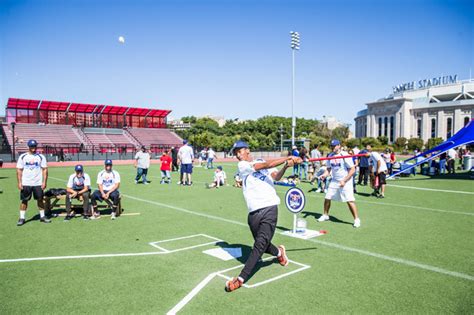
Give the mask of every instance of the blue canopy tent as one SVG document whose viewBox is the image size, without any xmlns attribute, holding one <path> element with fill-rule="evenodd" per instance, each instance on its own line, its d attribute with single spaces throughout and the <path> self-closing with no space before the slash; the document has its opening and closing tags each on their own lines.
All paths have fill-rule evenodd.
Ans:
<svg viewBox="0 0 474 315">
<path fill-rule="evenodd" d="M 419 165 L 427 162 L 433 159 L 452 148 L 473 143 L 474 143 L 474 118 L 469 123 L 450 138 L 444 142 L 437 146 L 431 149 L 414 156 L 404 161 L 403 164 L 407 166 L 406 162 L 413 160 L 418 161 L 418 162 L 411 164 L 407 167 L 402 167 L 400 171 L 394 173 L 387 178 L 392 178 L 402 173 L 404 173 L 415 167 Z M 426 157 L 419 161 L 418 160 L 419 157 Z"/>
</svg>

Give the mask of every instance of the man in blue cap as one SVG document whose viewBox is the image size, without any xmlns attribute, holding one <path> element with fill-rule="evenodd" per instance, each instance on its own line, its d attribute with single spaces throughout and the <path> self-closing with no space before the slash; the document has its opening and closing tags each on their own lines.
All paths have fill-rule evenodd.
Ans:
<svg viewBox="0 0 474 315">
<path fill-rule="evenodd" d="M 239 161 L 238 165 L 239 175 L 243 181 L 243 192 L 249 212 L 248 217 L 248 223 L 254 239 L 254 244 L 251 252 L 239 276 L 232 279 L 226 282 L 226 291 L 231 292 L 241 287 L 249 278 L 264 253 L 276 256 L 279 263 L 283 266 L 288 266 L 288 259 L 286 255 L 285 247 L 281 245 L 277 247 L 271 243 L 276 228 L 278 215 L 278 207 L 280 200 L 274 188 L 274 181 L 279 181 L 283 176 L 287 168 L 302 162 L 301 157 L 290 156 L 267 161 L 260 159 L 254 160 L 250 153 L 249 147 L 247 143 L 243 141 L 237 141 L 232 148 L 233 153 Z M 284 165 L 281 170 L 276 169 L 278 165 Z"/>
<path fill-rule="evenodd" d="M 83 219 L 88 220 L 90 216 L 89 197 L 90 197 L 91 183 L 89 175 L 85 173 L 82 165 L 75 165 L 75 173 L 71 174 L 68 181 L 66 191 L 67 189 L 66 200 L 66 209 L 67 213 L 65 221 L 68 221 L 74 217 L 74 212 L 71 212 L 71 199 L 82 197 L 83 201 Z"/>
<path fill-rule="evenodd" d="M 112 207 L 111 219 L 115 221 L 116 215 L 116 211 L 118 206 L 120 195 L 118 189 L 120 186 L 120 176 L 118 172 L 112 169 L 113 164 L 111 159 L 107 159 L 104 163 L 105 169 L 98 174 L 97 178 L 98 190 L 94 191 L 92 195 L 91 201 L 94 211 L 94 218 L 100 218 L 100 214 L 97 208 L 97 201 L 105 201 Z"/>
<path fill-rule="evenodd" d="M 329 212 L 332 200 L 346 202 L 354 218 L 354 222 L 353 227 L 358 228 L 361 224 L 360 220 L 358 216 L 358 211 L 355 202 L 353 187 L 353 182 L 352 178 L 355 172 L 355 166 L 352 158 L 346 158 L 340 159 L 337 158 L 333 159 L 327 160 L 327 170 L 319 177 L 323 180 L 331 173 L 331 180 L 328 186 L 324 204 L 324 213 L 318 218 L 318 222 L 330 221 Z M 328 157 L 346 156 L 349 154 L 341 150 L 341 145 L 339 140 L 335 139 L 330 142 L 332 152 Z"/>
<path fill-rule="evenodd" d="M 47 179 L 48 175 L 46 158 L 41 154 L 37 153 L 37 140 L 29 140 L 27 144 L 28 146 L 28 152 L 21 154 L 18 159 L 17 166 L 17 172 L 18 188 L 20 191 L 20 197 L 21 201 L 20 208 L 20 217 L 17 223 L 17 226 L 23 226 L 26 222 L 26 213 L 28 202 L 31 198 L 32 194 L 37 203 L 40 215 L 40 222 L 47 223 L 51 223 L 51 220 L 45 216 L 44 205 L 44 191 L 47 185 Z"/>
</svg>

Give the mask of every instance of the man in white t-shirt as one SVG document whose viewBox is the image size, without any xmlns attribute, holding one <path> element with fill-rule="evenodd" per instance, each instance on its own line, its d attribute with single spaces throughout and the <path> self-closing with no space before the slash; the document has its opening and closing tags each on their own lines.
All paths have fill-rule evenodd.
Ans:
<svg viewBox="0 0 474 315">
<path fill-rule="evenodd" d="M 214 174 L 214 178 L 213 183 L 210 184 L 206 184 L 206 187 L 210 189 L 211 188 L 218 188 L 225 185 L 227 179 L 225 171 L 223 171 L 223 167 L 222 166 L 218 166 Z"/>
<path fill-rule="evenodd" d="M 192 186 L 192 176 L 193 164 L 194 157 L 193 148 L 188 144 L 187 140 L 183 140 L 183 146 L 179 149 L 178 154 L 178 159 L 180 162 L 180 180 L 179 185 L 185 185 Z"/>
<path fill-rule="evenodd" d="M 66 194 L 66 208 L 67 214 L 64 221 L 69 221 L 74 217 L 74 213 L 71 210 L 71 199 L 82 197 L 83 201 L 83 218 L 88 221 L 90 216 L 89 197 L 90 199 L 91 181 L 89 175 L 85 173 L 82 165 L 75 165 L 75 173 L 71 174 L 67 183 Z"/>
<path fill-rule="evenodd" d="M 207 168 L 209 169 L 213 169 L 213 162 L 215 159 L 216 154 L 214 150 L 210 147 L 209 148 L 207 152 Z"/>
<path fill-rule="evenodd" d="M 324 204 L 324 214 L 317 220 L 321 222 L 330 220 L 329 213 L 332 200 L 346 202 L 354 218 L 354 222 L 353 226 L 356 228 L 360 227 L 361 223 L 358 215 L 358 211 L 356 206 L 353 188 L 353 182 L 352 178 L 355 172 L 355 167 L 352 158 L 348 158 L 339 159 L 338 158 L 327 160 L 327 170 L 319 177 L 323 180 L 331 174 L 332 177 L 327 189 Z M 330 142 L 332 152 L 328 157 L 346 156 L 348 152 L 341 151 L 341 146 L 339 140 L 335 139 Z"/>
<path fill-rule="evenodd" d="M 16 169 L 17 167 L 17 174 L 18 188 L 20 191 L 20 197 L 21 201 L 20 206 L 20 217 L 17 223 L 17 226 L 23 226 L 26 222 L 26 213 L 28 202 L 31 198 L 32 194 L 37 203 L 40 215 L 40 222 L 47 223 L 51 223 L 51 220 L 45 216 L 44 205 L 44 191 L 47 185 L 47 179 L 48 175 L 47 168 L 47 164 L 45 156 L 41 154 L 37 154 L 37 141 L 33 140 L 29 140 L 27 144 L 28 146 L 28 152 L 21 154 L 18 159 Z"/>
<path fill-rule="evenodd" d="M 385 190 L 386 182 L 386 175 L 388 171 L 387 165 L 383 157 L 377 152 L 373 152 L 371 146 L 367 144 L 366 148 L 367 152 L 366 156 L 369 158 L 369 171 L 373 184 L 374 192 L 372 194 L 378 198 L 385 198 L 384 194 Z"/>
<path fill-rule="evenodd" d="M 447 151 L 447 169 L 449 174 L 455 174 L 455 161 L 457 154 L 456 150 L 453 148 L 452 148 Z"/>
<path fill-rule="evenodd" d="M 95 191 L 92 195 L 91 201 L 94 211 L 94 218 L 100 218 L 100 214 L 97 207 L 97 201 L 105 201 L 112 208 L 111 218 L 113 221 L 116 217 L 116 212 L 120 197 L 120 194 L 118 190 L 120 186 L 120 176 L 118 172 L 112 169 L 113 164 L 111 159 L 106 159 L 104 165 L 105 165 L 105 169 L 98 173 L 97 180 L 97 184 L 99 189 Z"/>
<path fill-rule="evenodd" d="M 232 148 L 233 153 L 239 161 L 238 165 L 239 175 L 243 181 L 243 193 L 249 211 L 248 222 L 251 231 L 255 241 L 251 252 L 239 276 L 232 279 L 226 282 L 226 291 L 230 292 L 240 288 L 247 281 L 264 253 L 276 256 L 281 266 L 287 266 L 288 260 L 283 244 L 277 247 L 271 243 L 276 227 L 278 215 L 278 207 L 280 200 L 274 188 L 274 181 L 279 181 L 282 177 L 287 169 L 297 163 L 302 163 L 301 158 L 292 156 L 266 161 L 260 159 L 254 160 L 250 154 L 249 145 L 243 141 L 237 141 Z M 280 171 L 274 167 L 285 164 Z"/>
<path fill-rule="evenodd" d="M 148 184 L 147 177 L 148 170 L 150 166 L 150 154 L 147 150 L 145 146 L 142 146 L 140 151 L 137 152 L 135 156 L 135 161 L 134 165 L 137 170 L 137 174 L 135 180 L 135 184 L 137 184 L 141 177 L 142 179 L 143 184 Z"/>
</svg>

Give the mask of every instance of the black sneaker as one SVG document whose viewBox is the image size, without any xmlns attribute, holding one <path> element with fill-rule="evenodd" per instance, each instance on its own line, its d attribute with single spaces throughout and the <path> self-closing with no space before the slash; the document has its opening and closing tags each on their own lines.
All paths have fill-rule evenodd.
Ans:
<svg viewBox="0 0 474 315">
<path fill-rule="evenodd" d="M 85 220 L 91 220 L 89 216 L 88 215 L 84 215 L 82 216 L 83 220 L 87 221 Z"/>
<path fill-rule="evenodd" d="M 66 216 L 64 220 L 66 222 L 70 221 L 74 216 L 75 215 L 68 215 L 70 214 L 66 215 Z"/>
<path fill-rule="evenodd" d="M 45 223 L 51 223 L 52 221 L 45 216 L 41 218 L 40 217 L 40 222 Z"/>
<path fill-rule="evenodd" d="M 17 223 L 17 226 L 21 226 L 25 224 L 27 222 L 25 221 L 27 220 L 23 219 L 20 218 Z"/>
<path fill-rule="evenodd" d="M 381 199 L 385 198 L 384 195 L 378 195 L 377 198 Z"/>
</svg>

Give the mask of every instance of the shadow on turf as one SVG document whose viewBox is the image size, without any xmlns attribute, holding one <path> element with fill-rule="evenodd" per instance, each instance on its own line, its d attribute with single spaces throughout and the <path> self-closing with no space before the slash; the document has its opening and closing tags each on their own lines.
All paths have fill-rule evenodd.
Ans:
<svg viewBox="0 0 474 315">
<path fill-rule="evenodd" d="M 239 246 L 242 250 L 242 256 L 235 259 L 238 261 L 242 264 L 245 264 L 247 260 L 250 255 L 252 248 L 249 246 L 241 244 L 230 244 L 226 242 L 220 242 L 216 244 L 222 248 L 239 248 Z M 260 269 L 271 265 L 279 262 L 275 259 L 271 260 L 265 261 L 259 261 L 247 280 L 247 281 L 251 279 Z M 241 271 L 235 270 L 239 273 Z"/>
<path fill-rule="evenodd" d="M 251 252 L 252 248 L 251 246 L 240 244 L 230 244 L 224 241 L 225 242 L 220 242 L 216 244 L 218 246 L 222 248 L 242 248 L 242 256 L 235 259 L 242 264 L 245 264 Z M 279 262 L 276 258 L 275 259 L 266 261 L 259 261 L 253 271 L 250 275 L 248 279 L 249 280 L 262 268 L 266 267 Z M 312 247 L 310 248 L 306 248 L 288 249 L 285 251 L 290 252 L 303 251 L 310 250 L 314 250 L 318 248 Z M 286 229 L 279 227 L 276 228 L 282 229 Z"/>
<path fill-rule="evenodd" d="M 316 219 L 317 219 L 323 214 L 315 212 L 303 211 L 302 214 L 303 214 L 303 218 L 312 217 L 313 217 Z M 347 224 L 352 225 L 352 223 L 338 219 L 338 218 L 331 215 L 329 217 L 331 222 L 339 223 L 343 224 Z"/>
</svg>

